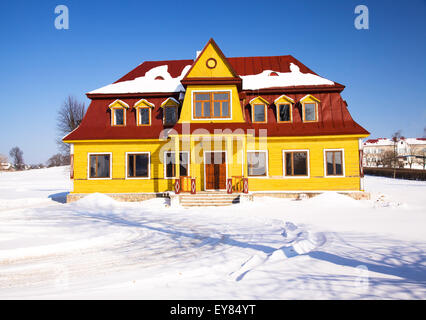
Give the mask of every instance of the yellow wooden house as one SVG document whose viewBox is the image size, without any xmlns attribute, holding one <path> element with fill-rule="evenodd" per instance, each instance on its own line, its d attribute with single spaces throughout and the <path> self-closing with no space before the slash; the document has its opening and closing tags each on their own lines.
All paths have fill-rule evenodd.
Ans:
<svg viewBox="0 0 426 320">
<path fill-rule="evenodd" d="M 351 118 L 346 102 L 340 96 L 345 86 L 319 76 L 292 56 L 244 57 L 225 57 L 212 38 L 194 60 L 147 61 L 143 63 L 114 83 L 88 93 L 91 103 L 80 126 L 63 139 L 71 145 L 73 191 L 67 196 L 70 201 L 93 192 L 106 193 L 123 200 L 141 200 L 153 197 L 188 193 L 193 194 L 216 192 L 239 194 L 281 196 L 304 193 L 315 193 L 327 190 L 358 194 L 363 190 L 360 143 L 369 133 Z"/>
</svg>

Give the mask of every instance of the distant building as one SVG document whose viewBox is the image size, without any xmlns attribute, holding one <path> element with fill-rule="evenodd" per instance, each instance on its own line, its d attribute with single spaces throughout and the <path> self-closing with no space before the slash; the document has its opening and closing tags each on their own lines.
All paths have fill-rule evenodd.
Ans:
<svg viewBox="0 0 426 320">
<path fill-rule="evenodd" d="M 10 170 L 12 168 L 12 164 L 11 163 L 3 162 L 5 163 L 0 163 L 0 170 Z"/>
<path fill-rule="evenodd" d="M 384 138 L 380 138 L 376 139 L 370 139 L 364 142 L 363 147 L 363 166 L 368 167 L 379 167 L 386 166 L 386 162 L 389 158 L 394 156 L 394 151 L 399 158 L 398 163 L 399 167 L 423 169 L 424 165 L 424 161 L 419 157 L 426 156 L 426 138 L 402 138 L 395 143 L 392 139 Z"/>
</svg>

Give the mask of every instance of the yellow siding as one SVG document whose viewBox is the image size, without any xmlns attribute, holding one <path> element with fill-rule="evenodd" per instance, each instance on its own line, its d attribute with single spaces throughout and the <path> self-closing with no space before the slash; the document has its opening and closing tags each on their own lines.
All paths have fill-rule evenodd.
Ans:
<svg viewBox="0 0 426 320">
<path fill-rule="evenodd" d="M 269 139 L 267 144 L 248 140 L 247 150 L 268 150 L 268 178 L 249 178 L 249 191 L 281 191 L 356 190 L 360 189 L 358 143 L 358 137 L 336 137 L 332 138 L 314 137 L 302 138 L 279 138 Z M 173 190 L 173 179 L 164 179 L 164 167 L 161 161 L 166 144 L 171 142 L 149 140 L 151 141 L 130 141 L 104 142 L 100 141 L 86 142 L 74 142 L 74 188 L 73 193 L 90 193 L 94 192 L 113 193 L 163 192 Z M 215 150 L 227 150 L 227 163 L 228 177 L 243 175 L 243 166 L 242 161 L 243 151 L 242 136 L 239 143 L 235 139 L 231 144 L 220 143 L 215 147 L 213 143 L 193 141 L 195 149 L 193 157 L 201 161 L 195 164 L 191 162 L 190 169 L 191 175 L 196 177 L 197 190 L 204 190 L 204 168 L 203 157 L 204 151 Z M 283 150 L 301 150 L 309 149 L 309 156 L 310 178 L 283 178 Z M 88 180 L 88 153 L 101 153 L 99 152 L 112 153 L 112 179 L 106 180 Z M 150 179 L 126 179 L 126 152 L 150 152 Z M 325 177 L 324 158 L 324 149 L 344 149 L 345 171 L 345 177 Z M 180 143 L 180 151 L 189 150 L 191 143 Z M 244 166 L 246 166 L 246 161 L 244 156 Z"/>
<path fill-rule="evenodd" d="M 197 61 L 190 72 L 188 73 L 187 78 L 201 78 L 222 77 L 233 77 L 233 75 L 226 64 L 220 56 L 214 47 L 211 43 L 209 43 L 202 54 L 199 56 Z M 217 64 L 215 68 L 211 69 L 206 66 L 206 61 L 211 58 L 216 60 Z"/>
<path fill-rule="evenodd" d="M 249 187 L 250 191 L 277 190 L 292 190 L 296 191 L 305 190 L 360 190 L 359 163 L 358 142 L 358 138 L 338 138 L 325 140 L 320 138 L 313 138 L 304 140 L 287 138 L 282 138 L 284 139 L 268 141 L 268 179 L 262 178 L 249 178 Z M 283 178 L 284 173 L 283 162 L 283 150 L 299 150 L 309 150 L 309 156 L 310 178 Z M 345 171 L 345 177 L 325 177 L 324 158 L 324 149 L 344 149 Z"/>
</svg>

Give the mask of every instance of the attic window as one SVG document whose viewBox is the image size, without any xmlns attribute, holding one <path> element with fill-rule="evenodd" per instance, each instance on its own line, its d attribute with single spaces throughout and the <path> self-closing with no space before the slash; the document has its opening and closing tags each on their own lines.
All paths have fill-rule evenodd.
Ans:
<svg viewBox="0 0 426 320">
<path fill-rule="evenodd" d="M 109 107 L 111 111 L 111 125 L 114 126 L 125 126 L 126 124 L 126 109 L 129 108 L 128 104 L 120 100 L 115 101 L 109 105 Z"/>
<path fill-rule="evenodd" d="M 272 72 L 268 75 L 271 76 L 278 76 L 278 73 L 276 72 Z"/>
<path fill-rule="evenodd" d="M 279 110 L 278 117 L 278 122 L 291 122 L 291 104 L 282 104 L 278 105 L 278 112 Z"/>
<path fill-rule="evenodd" d="M 112 125 L 115 126 L 125 126 L 125 118 L 126 112 L 124 108 L 116 107 L 115 107 L 111 109 L 112 113 Z"/>
<path fill-rule="evenodd" d="M 167 125 L 174 125 L 177 121 L 177 113 L 178 109 L 177 106 L 165 106 L 164 109 L 164 124 Z"/>
<path fill-rule="evenodd" d="M 294 103 L 293 99 L 285 95 L 281 95 L 281 96 L 277 98 L 274 102 L 277 108 L 276 110 L 277 112 L 277 122 L 282 123 L 288 123 L 292 122 L 292 107 Z"/>
<path fill-rule="evenodd" d="M 301 99 L 302 109 L 302 114 L 303 122 L 314 122 L 318 121 L 318 104 L 321 101 L 311 95 L 308 95 Z"/>
<path fill-rule="evenodd" d="M 176 99 L 172 98 L 168 98 L 160 105 L 163 109 L 163 124 L 166 126 L 171 126 L 175 124 L 177 122 L 178 118 L 178 111 L 179 103 Z"/>
<path fill-rule="evenodd" d="M 158 76 L 154 79 L 157 80 L 165 80 L 162 76 Z"/>
<path fill-rule="evenodd" d="M 145 99 L 142 99 L 135 103 L 134 107 L 136 111 L 136 120 L 137 126 L 149 126 L 151 123 L 151 109 L 155 108 L 154 107 L 154 104 L 150 102 Z"/>
<path fill-rule="evenodd" d="M 262 104 L 255 104 L 253 107 L 253 122 L 266 122 L 266 105 Z"/>
<path fill-rule="evenodd" d="M 267 121 L 267 107 L 269 104 L 269 102 L 263 98 L 259 96 L 250 101 L 249 104 L 251 105 L 252 111 L 252 122 L 255 123 L 266 123 Z"/>
</svg>

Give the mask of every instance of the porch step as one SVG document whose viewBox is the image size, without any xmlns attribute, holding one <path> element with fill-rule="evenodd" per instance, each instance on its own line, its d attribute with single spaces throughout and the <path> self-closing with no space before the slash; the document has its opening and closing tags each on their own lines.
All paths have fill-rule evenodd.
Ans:
<svg viewBox="0 0 426 320">
<path fill-rule="evenodd" d="M 185 207 L 198 206 L 226 206 L 238 203 L 240 203 L 240 195 L 221 193 L 208 194 L 206 193 L 199 194 L 185 194 L 179 195 L 179 201 L 181 205 Z"/>
</svg>

